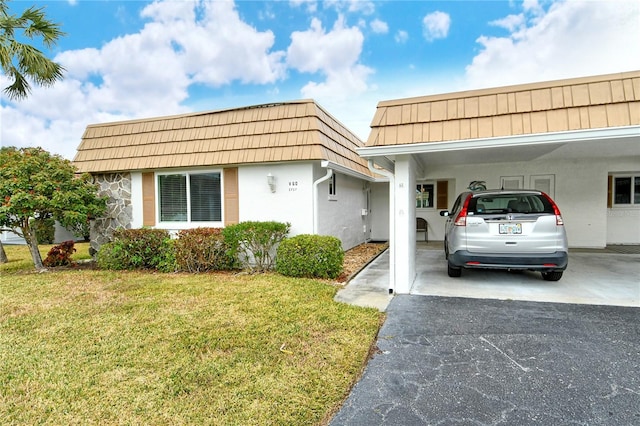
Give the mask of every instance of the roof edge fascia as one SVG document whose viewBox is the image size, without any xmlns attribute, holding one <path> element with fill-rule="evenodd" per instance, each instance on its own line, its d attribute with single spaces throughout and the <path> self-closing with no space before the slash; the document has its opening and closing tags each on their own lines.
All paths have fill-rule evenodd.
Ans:
<svg viewBox="0 0 640 426">
<path fill-rule="evenodd" d="M 571 143 L 601 139 L 640 137 L 640 125 L 615 127 L 546 133 L 540 133 L 523 135 L 448 141 L 438 142 L 428 142 L 358 148 L 356 150 L 359 155 L 364 158 L 409 154 L 442 152 L 475 149 L 509 147 L 516 145 L 539 145 L 559 143 Z"/>
</svg>

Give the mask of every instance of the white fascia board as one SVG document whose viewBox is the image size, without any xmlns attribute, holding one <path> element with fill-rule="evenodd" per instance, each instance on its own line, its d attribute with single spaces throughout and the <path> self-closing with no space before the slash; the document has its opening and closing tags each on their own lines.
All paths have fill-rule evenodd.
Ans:
<svg viewBox="0 0 640 426">
<path fill-rule="evenodd" d="M 374 177 L 361 173 L 339 164 L 331 161 L 325 160 L 321 160 L 321 167 L 329 169 L 339 173 L 351 176 L 356 178 L 365 180 L 371 182 L 375 182 L 380 180 Z"/>
<path fill-rule="evenodd" d="M 357 148 L 357 153 L 364 158 L 434 152 L 442 152 L 473 149 L 492 148 L 532 145 L 566 143 L 617 138 L 625 138 L 640 137 L 640 126 L 624 126 L 617 127 L 560 132 L 544 133 L 464 140 L 407 144 Z"/>
</svg>

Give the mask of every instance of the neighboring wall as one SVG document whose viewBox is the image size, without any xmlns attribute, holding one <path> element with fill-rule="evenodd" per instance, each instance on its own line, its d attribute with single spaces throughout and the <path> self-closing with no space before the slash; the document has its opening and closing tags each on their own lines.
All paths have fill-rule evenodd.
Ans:
<svg viewBox="0 0 640 426">
<path fill-rule="evenodd" d="M 367 215 L 362 213 L 367 210 L 366 195 L 367 186 L 366 181 L 342 174 L 334 172 L 336 176 L 335 180 L 336 186 L 334 195 L 329 195 L 329 180 L 324 181 L 318 185 L 318 228 L 317 233 L 321 235 L 331 235 L 341 239 L 344 251 L 367 241 Z M 325 175 L 327 170 L 316 166 L 315 173 L 315 181 Z"/>
</svg>

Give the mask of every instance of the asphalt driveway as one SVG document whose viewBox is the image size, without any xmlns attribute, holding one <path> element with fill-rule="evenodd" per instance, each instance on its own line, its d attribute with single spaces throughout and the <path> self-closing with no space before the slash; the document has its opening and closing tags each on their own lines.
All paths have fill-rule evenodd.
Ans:
<svg viewBox="0 0 640 426">
<path fill-rule="evenodd" d="M 408 295 L 395 295 L 387 308 L 387 319 L 380 332 L 377 343 L 378 350 L 341 410 L 332 421 L 332 425 L 567 425 L 640 425 L 640 308 L 629 307 L 549 303 Z"/>
</svg>

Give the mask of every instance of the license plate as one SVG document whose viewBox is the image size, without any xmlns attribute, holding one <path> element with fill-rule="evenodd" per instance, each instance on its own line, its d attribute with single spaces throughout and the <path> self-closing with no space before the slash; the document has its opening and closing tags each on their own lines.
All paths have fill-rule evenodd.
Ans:
<svg viewBox="0 0 640 426">
<path fill-rule="evenodd" d="M 499 233 L 502 234 L 512 235 L 515 234 L 522 234 L 522 224 L 520 223 L 512 223 L 514 224 L 508 223 L 510 224 L 499 224 Z"/>
</svg>

